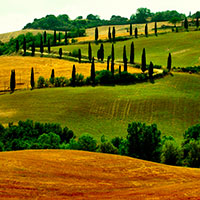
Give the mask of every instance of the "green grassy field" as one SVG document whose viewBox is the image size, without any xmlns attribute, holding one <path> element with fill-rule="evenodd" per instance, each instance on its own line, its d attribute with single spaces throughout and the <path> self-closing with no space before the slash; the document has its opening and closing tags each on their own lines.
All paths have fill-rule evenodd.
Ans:
<svg viewBox="0 0 200 200">
<path fill-rule="evenodd" d="M 66 125 L 74 131 L 77 136 L 83 133 L 91 133 L 97 140 L 103 134 L 109 138 L 116 136 L 124 136 L 127 134 L 126 130 L 129 122 L 138 121 L 149 123 L 156 123 L 163 134 L 172 135 L 178 139 L 182 139 L 183 132 L 189 127 L 200 122 L 200 76 L 180 73 L 175 73 L 174 76 L 168 76 L 162 79 L 158 80 L 153 84 L 149 83 L 145 83 L 127 86 L 103 87 L 104 86 L 92 87 L 66 88 L 43 89 L 39 89 L 31 91 L 18 91 L 13 94 L 0 95 L 0 122 L 5 125 L 9 122 L 15 122 L 22 120 L 31 119 L 35 121 L 48 122 L 57 122 Z"/>
<path fill-rule="evenodd" d="M 146 48 L 147 64 L 151 61 L 155 64 L 165 66 L 167 65 L 167 59 L 169 52 L 172 53 L 172 66 L 181 67 L 185 67 L 189 66 L 200 65 L 200 31 L 194 31 L 192 32 L 185 32 L 173 33 L 161 34 L 157 37 L 153 35 L 147 38 L 143 37 L 136 39 L 135 38 L 126 41 L 116 42 L 115 47 L 115 56 L 116 60 L 122 61 L 123 55 L 123 46 L 126 45 L 127 49 L 127 56 L 129 60 L 130 46 L 131 42 L 134 41 L 135 47 L 135 60 L 137 63 L 141 63 L 142 48 Z M 81 49 L 83 55 L 88 55 L 88 44 L 78 44 L 74 45 L 62 46 L 63 50 L 72 52 L 75 49 Z M 107 56 L 111 54 L 111 43 L 105 43 L 104 45 L 105 59 L 107 59 Z M 93 56 L 97 57 L 97 51 L 101 46 L 92 43 Z M 52 49 L 57 50 L 61 47 L 52 47 Z"/>
</svg>

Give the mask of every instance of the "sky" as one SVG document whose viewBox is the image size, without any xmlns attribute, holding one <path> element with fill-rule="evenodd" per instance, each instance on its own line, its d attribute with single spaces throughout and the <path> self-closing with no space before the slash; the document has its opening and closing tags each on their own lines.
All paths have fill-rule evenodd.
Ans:
<svg viewBox="0 0 200 200">
<path fill-rule="evenodd" d="M 101 19 L 109 19 L 113 15 L 121 15 L 119 16 L 130 18 L 131 15 L 136 13 L 137 8 L 144 7 L 149 9 L 153 12 L 169 10 L 176 10 L 181 13 L 189 15 L 190 10 L 192 14 L 199 10 L 200 10 L 200 5 L 199 0 L 160 0 L 121 0 L 123 1 L 115 0 L 52 0 L 1 0 L 0 15 L 0 33 L 5 33 L 20 30 L 28 23 L 33 22 L 34 19 L 44 17 L 49 14 L 59 15 L 60 14 L 66 14 L 71 18 L 69 19 L 74 19 L 78 16 L 82 16 L 86 18 L 88 14 L 99 15 Z"/>
</svg>

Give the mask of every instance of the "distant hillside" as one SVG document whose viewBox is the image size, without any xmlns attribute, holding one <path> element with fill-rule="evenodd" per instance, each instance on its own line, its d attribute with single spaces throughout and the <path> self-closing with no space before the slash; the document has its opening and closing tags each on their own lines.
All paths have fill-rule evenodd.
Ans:
<svg viewBox="0 0 200 200">
<path fill-rule="evenodd" d="M 88 199 L 114 199 L 112 200 L 123 199 L 135 200 L 142 199 L 183 199 L 197 199 L 200 195 L 200 170 L 196 169 L 176 167 L 158 164 L 122 156 L 80 151 L 58 150 L 31 150 L 29 151 L 1 152 L 0 169 L 0 199 L 52 199 Z"/>
</svg>

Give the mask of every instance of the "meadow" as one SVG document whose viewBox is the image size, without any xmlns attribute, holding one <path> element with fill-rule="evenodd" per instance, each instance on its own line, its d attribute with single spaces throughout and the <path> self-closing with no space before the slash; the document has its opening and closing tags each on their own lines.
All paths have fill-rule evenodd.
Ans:
<svg viewBox="0 0 200 200">
<path fill-rule="evenodd" d="M 55 88 L 19 91 L 12 94 L 7 94 L 0 96 L 0 122 L 6 125 L 10 122 L 17 122 L 21 120 L 31 119 L 35 121 L 46 122 L 54 122 L 59 123 L 64 126 L 65 125 L 74 131 L 78 137 L 83 133 L 88 133 L 94 136 L 98 141 L 103 134 L 109 139 L 118 136 L 125 136 L 127 133 L 128 122 L 137 121 L 146 122 L 147 124 L 156 123 L 161 131 L 163 135 L 173 135 L 179 142 L 182 138 L 184 131 L 189 127 L 200 122 L 200 82 L 199 75 L 194 75 L 182 73 L 174 73 L 174 76 L 168 76 L 162 79 L 156 80 L 154 84 L 148 82 L 134 85 L 122 86 L 109 86 L 66 88 Z"/>
<path fill-rule="evenodd" d="M 146 48 L 146 55 L 147 63 L 150 63 L 150 61 L 157 65 L 161 65 L 166 68 L 168 55 L 170 52 L 172 55 L 172 66 L 179 67 L 184 67 L 191 66 L 200 65 L 200 56 L 199 58 L 200 50 L 199 48 L 200 44 L 200 36 L 199 31 L 194 31 L 190 32 L 184 32 L 159 34 L 157 38 L 153 33 L 147 38 L 143 36 L 136 39 L 134 38 L 129 40 L 116 42 L 114 46 L 115 46 L 115 57 L 116 61 L 123 62 L 123 48 L 126 44 L 126 49 L 128 60 L 130 59 L 130 47 L 133 40 L 135 48 L 135 63 L 141 63 L 142 48 Z M 88 56 L 88 44 L 75 44 L 73 45 L 52 47 L 52 49 L 58 52 L 58 48 L 62 47 L 64 51 L 72 52 L 75 50 L 81 49 L 83 55 Z M 108 56 L 111 55 L 111 51 L 112 43 L 104 43 L 104 57 L 106 60 Z M 97 52 L 100 47 L 100 43 L 98 44 L 92 43 L 92 52 L 94 57 L 97 57 Z M 94 35 L 93 38 L 94 41 Z"/>
<path fill-rule="evenodd" d="M 180 199 L 197 199 L 200 195 L 199 187 L 200 185 L 200 173 L 199 169 L 176 167 L 149 162 L 128 157 L 107 154 L 95 153 L 80 151 L 58 150 L 26 150 L 24 151 L 1 152 L 0 169 L 0 199 L 41 199 L 45 200 L 50 199 L 92 199 L 129 199 L 133 200 L 144 199 L 163 199 L 161 200 L 171 199 L 175 200 Z"/>
</svg>

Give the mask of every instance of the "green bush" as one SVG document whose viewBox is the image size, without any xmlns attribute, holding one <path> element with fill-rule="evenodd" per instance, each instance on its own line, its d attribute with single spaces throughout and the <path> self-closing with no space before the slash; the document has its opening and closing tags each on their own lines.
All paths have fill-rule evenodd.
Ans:
<svg viewBox="0 0 200 200">
<path fill-rule="evenodd" d="M 37 83 L 37 87 L 40 88 L 48 87 L 48 81 L 43 78 L 45 77 L 40 76 L 38 79 Z"/>
<path fill-rule="evenodd" d="M 111 72 L 106 70 L 101 70 L 103 71 L 96 72 L 95 82 L 98 84 L 105 85 L 110 85 L 114 84 L 114 80 Z"/>
<path fill-rule="evenodd" d="M 128 125 L 128 130 L 127 128 L 128 133 L 127 137 L 128 145 L 128 154 L 129 156 L 138 158 L 146 160 L 156 161 L 160 161 L 161 145 L 161 133 L 157 128 L 156 124 L 151 124 L 153 125 L 147 126 L 144 122 L 143 124 L 139 122 L 132 122 L 132 123 Z"/>
<path fill-rule="evenodd" d="M 106 142 L 101 143 L 99 147 L 99 151 L 102 153 L 104 153 L 117 154 L 118 152 L 117 148 L 113 146 L 114 145 L 110 142 L 106 141 Z"/>
<path fill-rule="evenodd" d="M 79 143 L 73 138 L 71 139 L 70 139 L 69 143 L 65 145 L 60 146 L 63 147 L 66 149 L 79 150 L 81 149 Z"/>
<path fill-rule="evenodd" d="M 57 77 L 53 79 L 55 80 L 54 81 L 55 87 L 64 87 L 69 85 L 70 84 L 69 80 L 64 77 Z"/>
<path fill-rule="evenodd" d="M 114 148 L 115 146 L 118 150 L 121 143 L 122 143 L 123 139 L 122 137 L 114 137 L 111 141 L 111 142 L 114 146 Z"/>
<path fill-rule="evenodd" d="M 97 147 L 97 142 L 91 135 L 87 134 L 83 134 L 79 137 L 78 141 L 78 145 L 79 143 L 80 150 L 93 151 L 95 152 L 97 150 L 98 146 Z"/>
</svg>

